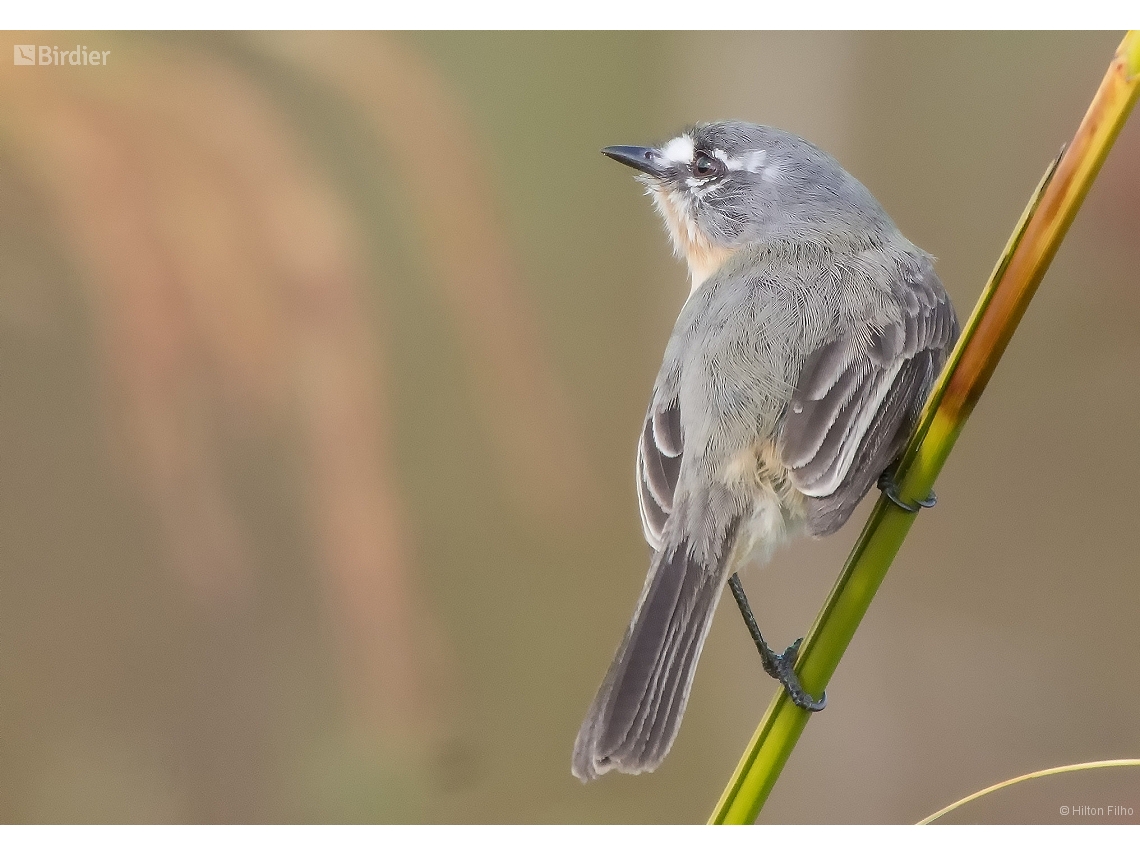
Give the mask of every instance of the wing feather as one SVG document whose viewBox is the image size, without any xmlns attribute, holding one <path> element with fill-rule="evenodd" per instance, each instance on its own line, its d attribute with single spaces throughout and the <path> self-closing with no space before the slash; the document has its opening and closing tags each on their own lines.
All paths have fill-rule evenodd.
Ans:
<svg viewBox="0 0 1140 855">
<path fill-rule="evenodd" d="M 683 444 L 679 405 L 675 398 L 659 403 L 655 400 L 645 418 L 637 452 L 637 491 L 644 536 L 655 551 L 663 545 L 663 530 L 673 507 L 673 499 L 681 467 Z"/>
<path fill-rule="evenodd" d="M 959 332 L 953 308 L 932 270 L 925 275 L 895 282 L 892 287 L 902 317 L 861 336 L 854 331 L 826 342 L 806 358 L 792 395 L 780 439 L 780 451 L 793 485 L 808 497 L 808 527 L 813 534 L 826 534 L 842 525 L 863 496 L 898 453 L 936 376 Z"/>
</svg>

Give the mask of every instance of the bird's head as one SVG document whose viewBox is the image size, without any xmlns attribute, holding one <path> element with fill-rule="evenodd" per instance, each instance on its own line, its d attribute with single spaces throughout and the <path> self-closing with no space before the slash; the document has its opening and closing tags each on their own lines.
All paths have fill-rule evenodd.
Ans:
<svg viewBox="0 0 1140 855">
<path fill-rule="evenodd" d="M 868 191 L 827 154 L 799 137 L 778 129 L 737 121 L 696 125 L 660 146 L 616 146 L 603 149 L 602 154 L 638 170 L 669 230 L 676 253 L 688 263 L 694 290 L 743 245 L 785 238 L 799 243 L 849 241 L 893 225 Z"/>
</svg>

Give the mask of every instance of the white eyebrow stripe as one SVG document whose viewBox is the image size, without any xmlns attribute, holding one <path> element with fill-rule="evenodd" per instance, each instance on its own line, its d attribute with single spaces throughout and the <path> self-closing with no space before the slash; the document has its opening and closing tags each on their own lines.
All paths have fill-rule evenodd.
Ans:
<svg viewBox="0 0 1140 855">
<path fill-rule="evenodd" d="M 760 171 L 764 166 L 767 160 L 767 154 L 766 150 L 758 150 L 750 153 L 744 160 L 744 168 L 750 172 L 756 173 Z"/>
<path fill-rule="evenodd" d="M 671 163 L 687 163 L 692 161 L 694 154 L 694 142 L 686 133 L 669 141 L 661 150 L 661 158 Z"/>
<path fill-rule="evenodd" d="M 759 150 L 751 152 L 741 158 L 726 157 L 722 150 L 717 149 L 714 153 L 725 165 L 730 170 L 742 170 L 754 173 L 761 172 L 767 160 L 767 150 Z"/>
<path fill-rule="evenodd" d="M 731 171 L 736 171 L 746 167 L 745 161 L 739 158 L 731 157 L 722 149 L 718 148 L 711 151 L 711 154 L 723 163 L 726 168 Z"/>
</svg>

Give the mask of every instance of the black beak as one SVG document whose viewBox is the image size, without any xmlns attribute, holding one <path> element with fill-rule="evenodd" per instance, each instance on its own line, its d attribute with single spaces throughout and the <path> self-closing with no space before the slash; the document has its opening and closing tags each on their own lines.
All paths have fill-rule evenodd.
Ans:
<svg viewBox="0 0 1140 855">
<path fill-rule="evenodd" d="M 641 146 L 613 146 L 602 149 L 603 154 L 619 162 L 656 178 L 662 178 L 665 173 L 660 153 L 657 149 Z"/>
</svg>

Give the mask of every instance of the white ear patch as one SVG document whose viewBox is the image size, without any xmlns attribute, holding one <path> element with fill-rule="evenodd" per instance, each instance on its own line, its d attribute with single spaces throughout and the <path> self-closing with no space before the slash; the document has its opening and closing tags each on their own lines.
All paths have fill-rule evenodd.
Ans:
<svg viewBox="0 0 1140 855">
<path fill-rule="evenodd" d="M 692 161 L 694 154 L 694 142 L 686 133 L 669 141 L 661 150 L 661 158 L 671 163 L 687 163 Z"/>
</svg>

